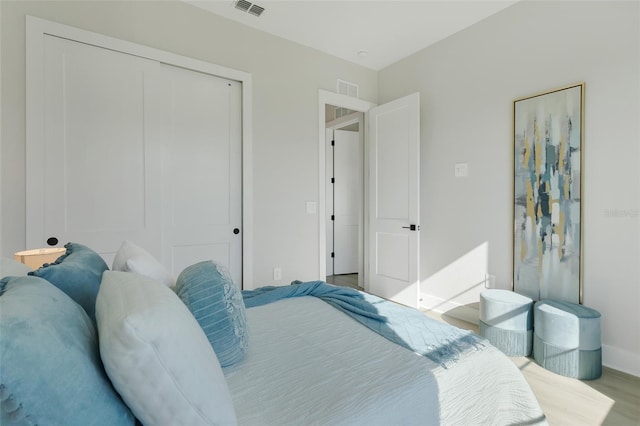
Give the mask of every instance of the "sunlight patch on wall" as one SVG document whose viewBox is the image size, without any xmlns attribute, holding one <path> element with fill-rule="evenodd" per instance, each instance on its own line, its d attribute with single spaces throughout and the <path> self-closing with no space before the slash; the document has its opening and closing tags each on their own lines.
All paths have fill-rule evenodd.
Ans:
<svg viewBox="0 0 640 426">
<path fill-rule="evenodd" d="M 444 312 L 469 304 L 471 309 L 477 309 L 477 304 L 479 300 L 479 293 L 484 290 L 489 274 L 488 268 L 489 248 L 489 242 L 484 242 L 432 275 L 421 283 L 421 307 L 439 312 Z M 438 294 L 434 294 L 430 289 L 438 289 Z"/>
</svg>

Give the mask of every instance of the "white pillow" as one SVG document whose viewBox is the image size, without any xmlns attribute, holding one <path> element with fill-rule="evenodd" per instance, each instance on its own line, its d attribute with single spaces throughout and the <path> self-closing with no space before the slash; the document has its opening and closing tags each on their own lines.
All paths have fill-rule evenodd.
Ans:
<svg viewBox="0 0 640 426">
<path fill-rule="evenodd" d="M 222 369 L 206 336 L 191 313 L 172 290 L 148 278 L 137 274 L 118 271 L 105 271 L 96 302 L 96 315 L 99 334 L 100 352 L 105 369 L 115 388 L 138 419 L 145 425 L 235 425 L 237 421 L 232 401 Z"/>
<path fill-rule="evenodd" d="M 149 277 L 169 287 L 175 286 L 175 279 L 168 270 L 147 251 L 127 239 L 122 244 L 115 256 L 112 267 L 112 270 L 118 271 L 133 272 Z"/>
</svg>

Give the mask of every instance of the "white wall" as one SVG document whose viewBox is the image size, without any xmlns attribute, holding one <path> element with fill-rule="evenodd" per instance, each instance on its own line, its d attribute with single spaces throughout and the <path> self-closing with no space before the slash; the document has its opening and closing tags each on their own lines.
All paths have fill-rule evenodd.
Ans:
<svg viewBox="0 0 640 426">
<path fill-rule="evenodd" d="M 0 151 L 1 170 L 0 197 L 2 204 L 0 254 L 7 256 L 25 247 L 25 15 L 30 15 L 248 72 L 253 75 L 253 129 L 254 285 L 270 284 L 273 266 L 282 267 L 284 285 L 294 279 L 316 279 L 318 268 L 318 216 L 305 213 L 305 201 L 318 201 L 318 157 L 317 146 L 318 88 L 335 91 L 337 78 L 359 83 L 361 98 L 375 101 L 377 97 L 377 73 L 306 47 L 251 29 L 184 3 L 175 1 L 13 1 L 1 0 L 0 4 L 1 16 L 1 142 Z"/>
<path fill-rule="evenodd" d="M 640 216 L 640 174 L 638 168 L 640 157 L 640 2 L 534 2 L 524 1 L 381 71 L 379 75 L 379 103 L 416 91 L 421 91 L 422 254 L 421 269 L 422 289 L 426 303 L 445 311 L 456 306 L 477 302 L 485 271 L 495 275 L 497 287 L 509 288 L 511 284 L 512 102 L 517 98 L 582 81 L 586 83 L 584 190 L 583 209 L 584 237 L 584 304 L 601 311 L 604 364 L 640 376 Z M 469 162 L 469 178 L 454 178 L 454 165 L 458 162 Z"/>
</svg>

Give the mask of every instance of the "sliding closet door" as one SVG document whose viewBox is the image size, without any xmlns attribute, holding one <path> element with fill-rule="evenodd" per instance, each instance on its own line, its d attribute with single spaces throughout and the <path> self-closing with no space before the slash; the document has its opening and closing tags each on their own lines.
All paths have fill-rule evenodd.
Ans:
<svg viewBox="0 0 640 426">
<path fill-rule="evenodd" d="M 123 239 L 130 239 L 150 249 L 154 255 L 160 255 L 161 227 L 161 149 L 157 125 L 161 112 L 159 63 L 61 38 L 45 36 L 44 81 L 44 122 L 42 139 L 36 139 L 40 145 L 36 151 L 40 159 L 28 158 L 28 192 L 31 202 L 28 206 L 27 241 L 29 248 L 46 246 L 50 237 L 57 238 L 59 247 L 69 241 L 82 243 L 96 250 L 109 262 Z M 34 192 L 42 194 L 41 198 L 33 197 Z"/>
<path fill-rule="evenodd" d="M 242 255 L 241 84 L 202 73 L 168 65 L 131 54 L 44 34 L 43 55 L 35 55 L 37 72 L 31 72 L 29 82 L 29 128 L 36 128 L 27 137 L 27 248 L 58 246 L 70 241 L 84 244 L 99 252 L 109 265 L 123 240 L 128 239 L 147 249 L 177 276 L 183 268 L 200 260 L 212 259 L 228 267 L 236 284 L 242 286 Z M 47 244 L 55 237 L 59 243 Z"/>
<path fill-rule="evenodd" d="M 228 266 L 234 282 L 241 286 L 242 273 L 241 170 L 241 83 L 198 72 L 162 64 L 162 69 L 168 103 L 168 116 L 163 122 L 167 124 L 166 135 L 164 198 L 165 205 L 164 230 L 169 264 L 176 275 L 185 267 L 199 260 L 212 260 Z"/>
</svg>

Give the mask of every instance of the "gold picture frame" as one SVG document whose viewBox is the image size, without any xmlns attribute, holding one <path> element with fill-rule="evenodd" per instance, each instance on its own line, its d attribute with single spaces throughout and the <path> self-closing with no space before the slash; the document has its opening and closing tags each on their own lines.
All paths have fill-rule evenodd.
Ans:
<svg viewBox="0 0 640 426">
<path fill-rule="evenodd" d="M 582 271 L 583 235 L 582 205 L 583 199 L 584 117 L 584 102 L 585 82 L 575 84 L 518 99 L 513 102 L 513 243 L 512 247 L 513 271 L 513 290 L 537 300 L 552 299 L 578 303 L 583 301 L 583 275 Z"/>
</svg>

